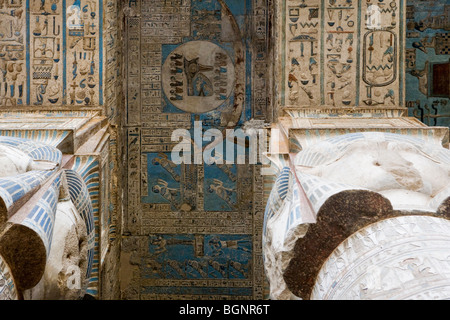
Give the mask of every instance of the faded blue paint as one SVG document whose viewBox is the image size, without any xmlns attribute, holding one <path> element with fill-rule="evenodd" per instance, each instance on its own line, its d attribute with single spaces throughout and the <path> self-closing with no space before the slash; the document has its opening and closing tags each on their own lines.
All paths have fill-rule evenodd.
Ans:
<svg viewBox="0 0 450 320">
<path fill-rule="evenodd" d="M 426 1 L 412 0 L 407 0 L 407 6 L 414 6 L 414 14 L 407 15 L 406 45 L 406 49 L 415 49 L 415 67 L 411 68 L 407 60 L 406 69 L 405 85 L 406 95 L 405 99 L 409 112 L 409 116 L 414 116 L 426 124 L 432 126 L 450 126 L 450 97 L 430 97 L 433 80 L 432 73 L 432 63 L 448 63 L 450 58 L 449 54 L 440 54 L 435 50 L 435 46 L 431 42 L 434 37 L 443 35 L 448 37 L 450 33 L 448 30 L 450 23 L 446 18 L 447 30 L 441 29 L 433 29 L 424 19 L 442 16 L 445 12 L 445 8 L 449 6 L 445 1 L 438 1 L 430 0 Z M 428 60 L 428 69 L 427 86 L 428 94 L 424 93 L 419 90 L 419 79 L 411 74 L 411 70 L 421 71 L 425 69 Z M 450 52 L 449 47 L 446 52 Z"/>
<path fill-rule="evenodd" d="M 237 198 L 236 192 L 237 188 L 236 181 L 232 181 L 228 175 L 214 164 L 215 165 L 205 165 L 204 170 L 205 174 L 204 189 L 204 207 L 205 211 L 234 211 L 236 210 L 235 206 L 237 202 L 236 196 Z M 227 201 L 215 193 L 211 185 L 215 185 L 215 180 L 219 180 L 223 183 L 223 187 L 227 189 L 234 190 L 232 191 L 227 191 L 225 196 L 229 197 L 229 201 Z M 229 170 L 236 176 L 236 167 L 234 164 Z"/>
<path fill-rule="evenodd" d="M 148 257 L 144 259 L 153 263 L 145 263 L 141 264 L 141 277 L 145 279 L 240 279 L 244 280 L 249 278 L 250 272 L 252 253 L 252 240 L 250 235 L 213 235 L 154 235 L 149 237 Z M 199 288 L 204 293 L 208 292 L 208 288 Z M 166 288 L 172 293 L 178 288 Z"/>
<path fill-rule="evenodd" d="M 180 185 L 181 173 L 181 169 L 179 166 L 173 169 L 172 173 L 164 168 L 165 164 L 162 164 L 160 159 L 165 157 L 158 153 L 148 153 L 147 156 L 148 180 L 148 186 L 149 188 L 147 197 L 142 197 L 142 203 L 152 203 L 156 204 L 171 203 L 167 198 L 164 198 L 160 192 L 156 192 L 155 186 L 159 184 L 158 181 L 162 180 L 168 183 L 168 188 L 179 190 L 178 195 L 174 197 L 176 201 L 180 201 L 181 194 Z M 165 154 L 166 156 L 170 158 L 170 154 Z"/>
</svg>

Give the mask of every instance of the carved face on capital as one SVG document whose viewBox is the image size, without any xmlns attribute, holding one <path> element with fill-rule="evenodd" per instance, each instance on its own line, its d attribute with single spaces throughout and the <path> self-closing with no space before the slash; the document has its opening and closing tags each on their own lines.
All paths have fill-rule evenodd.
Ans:
<svg viewBox="0 0 450 320">
<path fill-rule="evenodd" d="M 63 201 L 58 203 L 52 243 L 44 275 L 40 283 L 33 289 L 27 298 L 37 300 L 77 300 L 84 296 L 87 286 L 86 272 L 87 268 L 87 253 L 88 249 L 86 225 L 71 201 Z"/>
<path fill-rule="evenodd" d="M 325 143 L 314 145 L 309 152 L 310 156 L 314 154 L 323 158 L 315 164 L 303 165 L 302 160 L 308 158 L 300 153 L 296 163 L 298 171 L 319 177 L 325 180 L 366 189 L 379 193 L 388 198 L 395 207 L 398 203 L 397 208 L 408 206 L 426 207 L 429 201 L 445 190 L 450 187 L 450 167 L 448 150 L 436 145 L 424 144 L 411 138 L 411 143 L 406 140 L 384 139 L 377 139 L 377 136 L 368 134 L 366 139 L 342 139 L 338 146 Z"/>
<path fill-rule="evenodd" d="M 450 171 L 449 167 L 419 150 L 410 144 L 402 142 L 390 142 L 360 141 L 352 144 L 337 158 L 333 161 L 306 171 L 308 173 L 328 179 L 348 184 L 360 186 L 375 191 L 381 191 L 395 189 L 404 189 L 422 193 L 429 196 L 434 196 L 450 182 Z"/>
<path fill-rule="evenodd" d="M 88 248 L 86 227 L 85 223 L 78 213 L 75 207 L 71 201 L 65 201 L 58 204 L 51 252 L 48 261 L 48 267 L 46 268 L 45 277 L 48 283 L 46 287 L 46 299 L 62 299 L 69 300 L 78 299 L 83 296 L 86 288 L 87 252 Z"/>
<path fill-rule="evenodd" d="M 17 175 L 25 173 L 29 171 L 36 170 L 51 170 L 55 168 L 58 164 L 48 161 L 35 161 L 28 155 L 24 152 L 18 149 L 4 144 L 0 144 L 0 178 L 8 177 Z"/>
<path fill-rule="evenodd" d="M 31 170 L 32 158 L 20 150 L 12 147 L 0 144 L 0 177 L 5 177 L 12 176 L 24 173 Z"/>
</svg>

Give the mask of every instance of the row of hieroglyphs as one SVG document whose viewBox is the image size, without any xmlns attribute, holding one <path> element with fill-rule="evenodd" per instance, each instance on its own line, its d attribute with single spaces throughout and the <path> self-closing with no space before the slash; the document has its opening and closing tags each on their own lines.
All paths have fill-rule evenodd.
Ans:
<svg viewBox="0 0 450 320">
<path fill-rule="evenodd" d="M 104 54 L 105 58 L 104 63 L 104 76 L 105 80 L 104 87 L 104 105 L 106 115 L 116 123 L 113 119 L 117 119 L 118 112 L 117 107 L 120 102 L 122 91 L 121 83 L 122 85 L 122 50 L 123 50 L 121 38 L 122 38 L 122 26 L 119 22 L 121 18 L 120 8 L 118 0 L 107 0 L 104 4 Z"/>
<path fill-rule="evenodd" d="M 9 0 L 0 2 L 0 14 L 2 18 L 0 22 L 0 67 L 2 74 L 0 80 L 0 105 L 5 107 L 32 105 L 41 106 L 78 105 L 87 106 L 103 104 L 103 79 L 100 75 L 102 71 L 103 57 L 103 30 L 101 17 L 103 10 L 103 1 L 85 0 Z"/>
<path fill-rule="evenodd" d="M 356 106 L 396 105 L 400 103 L 402 98 L 402 80 L 399 76 L 399 60 L 402 40 L 400 23 L 403 12 L 403 1 L 341 0 L 329 0 L 291 1 L 287 0 L 282 17 L 285 22 L 282 44 L 282 70 L 284 94 L 281 104 L 287 106 L 311 106 L 316 105 L 339 106 Z"/>
</svg>

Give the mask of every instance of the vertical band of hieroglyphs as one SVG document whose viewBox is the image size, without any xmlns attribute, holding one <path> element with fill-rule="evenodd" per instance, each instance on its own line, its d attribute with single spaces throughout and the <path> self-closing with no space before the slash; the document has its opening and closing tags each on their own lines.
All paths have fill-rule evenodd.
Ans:
<svg viewBox="0 0 450 320">
<path fill-rule="evenodd" d="M 63 105 L 96 106 L 103 104 L 103 0 L 11 0 L 0 2 L 0 66 L 0 106 L 4 107 L 27 106 L 59 106 Z"/>
</svg>

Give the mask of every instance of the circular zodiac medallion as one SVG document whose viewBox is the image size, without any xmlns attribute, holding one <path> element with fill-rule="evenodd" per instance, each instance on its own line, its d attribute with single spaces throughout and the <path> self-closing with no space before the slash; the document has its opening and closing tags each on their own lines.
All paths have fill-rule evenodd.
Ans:
<svg viewBox="0 0 450 320">
<path fill-rule="evenodd" d="M 165 62 L 162 69 L 162 77 L 163 89 L 166 96 L 175 107 L 186 112 L 193 113 L 206 113 L 216 109 L 224 103 L 229 97 L 233 91 L 235 78 L 235 71 L 233 63 L 226 51 L 214 43 L 206 41 L 192 41 L 180 46 L 170 53 Z"/>
</svg>

